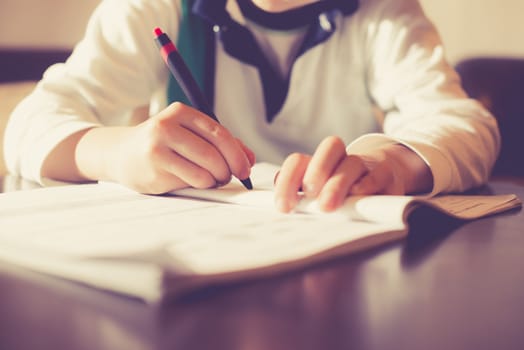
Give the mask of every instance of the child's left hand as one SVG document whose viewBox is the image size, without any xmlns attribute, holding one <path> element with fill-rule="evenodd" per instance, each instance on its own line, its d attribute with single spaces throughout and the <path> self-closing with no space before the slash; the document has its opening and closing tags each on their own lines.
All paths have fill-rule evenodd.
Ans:
<svg viewBox="0 0 524 350">
<path fill-rule="evenodd" d="M 321 209 L 328 212 L 336 209 L 341 206 L 348 195 L 384 194 L 401 195 L 408 193 L 425 192 L 430 191 L 432 187 L 432 176 L 429 167 L 418 155 L 406 147 L 399 144 L 388 145 L 381 148 L 371 150 L 365 154 L 347 154 L 345 145 L 340 138 L 331 136 L 323 140 L 316 150 L 313 156 L 296 153 L 291 155 L 284 161 L 275 184 L 275 197 L 277 208 L 283 212 L 290 212 L 297 205 L 299 198 L 298 193 L 301 189 L 305 196 L 311 198 L 317 198 Z"/>
</svg>

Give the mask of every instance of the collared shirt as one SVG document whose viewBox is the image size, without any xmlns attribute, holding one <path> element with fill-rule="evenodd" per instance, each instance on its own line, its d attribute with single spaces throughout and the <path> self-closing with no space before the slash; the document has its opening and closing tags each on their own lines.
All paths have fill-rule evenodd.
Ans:
<svg viewBox="0 0 524 350">
<path fill-rule="evenodd" d="M 313 47 L 299 57 L 291 67 L 288 90 L 282 105 L 269 123 L 266 117 L 266 108 L 262 86 L 257 69 L 234 58 L 226 52 L 220 40 L 216 41 L 215 94 L 215 111 L 222 124 L 254 150 L 258 160 L 279 163 L 292 152 L 312 153 L 321 140 L 329 135 L 339 135 L 348 145 L 348 153 L 361 153 L 372 147 L 392 143 L 402 143 L 420 155 L 430 167 L 434 178 L 433 193 L 463 190 L 485 182 L 499 150 L 499 135 L 495 119 L 477 102 L 467 98 L 453 69 L 447 64 L 438 34 L 415 0 L 362 0 L 358 11 L 350 16 L 336 14 L 333 19 L 333 32 L 327 40 Z M 172 38 L 177 38 L 180 15 L 180 0 L 104 0 L 93 14 L 85 36 L 67 62 L 50 68 L 36 89 L 14 112 L 6 128 L 5 147 L 6 163 L 10 171 L 40 181 L 40 169 L 47 156 L 58 143 L 72 133 L 96 125 L 124 124 L 131 110 L 148 104 L 153 115 L 166 106 L 165 93 L 169 73 L 162 61 L 153 41 L 152 28 L 159 26 Z M 226 11 L 237 23 L 250 26 L 235 0 L 227 0 Z"/>
</svg>

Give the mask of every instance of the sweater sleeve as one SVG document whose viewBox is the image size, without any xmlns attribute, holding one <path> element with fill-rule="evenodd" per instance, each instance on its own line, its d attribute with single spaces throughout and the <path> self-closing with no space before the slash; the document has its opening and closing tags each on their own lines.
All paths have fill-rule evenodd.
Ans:
<svg viewBox="0 0 524 350">
<path fill-rule="evenodd" d="M 445 53 L 436 29 L 426 17 L 416 0 L 368 0 L 363 3 L 361 18 L 361 35 L 367 64 L 368 84 L 371 97 L 383 113 L 383 135 L 365 135 L 348 146 L 348 152 L 358 153 L 370 147 L 393 142 L 403 144 L 418 154 L 430 167 L 434 181 L 432 194 L 462 191 L 482 184 L 487 180 L 500 148 L 500 136 L 495 118 L 475 100 L 469 99 L 463 90 L 458 75 L 445 59 Z"/>
<path fill-rule="evenodd" d="M 149 1 L 145 0 L 104 0 L 95 10 L 90 19 L 84 36 L 65 63 L 55 64 L 48 69 L 34 91 L 19 104 L 10 117 L 5 131 L 4 146 L 5 160 L 9 172 L 42 183 L 41 168 L 47 157 L 58 144 L 72 134 L 84 129 L 102 125 L 120 125 L 126 123 L 126 116 L 130 115 L 134 109 L 149 104 L 152 97 L 167 79 L 166 69 L 154 41 L 153 30 L 156 26 L 162 27 L 169 35 L 176 36 L 177 25 L 180 15 L 179 2 L 168 0 Z"/>
</svg>

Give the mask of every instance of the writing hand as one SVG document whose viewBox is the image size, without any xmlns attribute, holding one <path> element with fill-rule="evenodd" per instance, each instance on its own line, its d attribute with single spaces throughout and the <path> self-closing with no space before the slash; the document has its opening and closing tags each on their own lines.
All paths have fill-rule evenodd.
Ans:
<svg viewBox="0 0 524 350">
<path fill-rule="evenodd" d="M 233 175 L 242 179 L 247 178 L 255 159 L 253 152 L 239 140 L 233 137 L 227 129 L 198 110 L 180 103 L 173 103 L 157 115 L 134 127 L 118 128 L 97 128 L 91 130 L 97 134 L 101 132 L 112 133 L 113 140 L 107 156 L 105 176 L 99 176 L 114 180 L 142 193 L 158 194 L 185 187 L 206 188 L 227 184 Z M 82 138 L 89 140 L 89 132 Z"/>
</svg>

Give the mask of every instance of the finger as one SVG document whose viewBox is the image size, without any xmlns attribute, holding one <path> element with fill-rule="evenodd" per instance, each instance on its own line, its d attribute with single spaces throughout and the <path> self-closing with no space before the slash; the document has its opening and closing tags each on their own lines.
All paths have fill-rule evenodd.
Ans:
<svg viewBox="0 0 524 350">
<path fill-rule="evenodd" d="M 336 170 L 328 180 L 322 189 L 318 199 L 320 208 L 325 211 L 332 211 L 340 207 L 349 193 L 354 183 L 367 174 L 368 170 L 364 162 L 360 157 L 353 155 L 348 155 L 340 163 Z"/>
<path fill-rule="evenodd" d="M 225 159 L 215 146 L 190 130 L 175 123 L 165 131 L 165 138 L 163 141 L 167 147 L 180 156 L 178 157 L 165 157 L 165 159 L 169 159 L 173 161 L 173 165 L 164 167 L 167 170 L 178 176 L 183 172 L 189 172 L 198 175 L 203 171 L 197 171 L 196 168 L 200 168 L 211 175 L 218 183 L 226 183 L 230 181 L 231 177 L 230 169 Z M 206 179 L 199 178 L 189 182 L 194 187 L 200 188 L 209 182 Z"/>
<path fill-rule="evenodd" d="M 306 196 L 311 197 L 317 197 L 323 187 L 338 166 L 341 161 L 346 155 L 345 145 L 340 138 L 332 136 L 324 139 L 317 148 L 308 166 L 304 176 L 302 187 Z"/>
<path fill-rule="evenodd" d="M 208 171 L 204 168 L 188 160 L 166 147 L 160 149 L 156 153 L 156 162 L 160 165 L 161 169 L 175 177 L 177 179 L 171 179 L 172 182 L 166 191 L 167 191 L 190 186 L 196 188 L 209 188 L 216 185 L 217 181 L 213 174 Z"/>
<path fill-rule="evenodd" d="M 170 173 L 161 169 L 158 169 L 154 172 L 149 174 L 150 176 L 145 176 L 140 179 L 144 180 L 139 183 L 130 183 L 124 184 L 138 192 L 146 194 L 163 194 L 177 189 L 184 188 L 188 187 L 189 185 L 177 176 Z"/>
<path fill-rule="evenodd" d="M 246 155 L 251 166 L 253 166 L 256 162 L 256 158 L 255 153 L 244 144 L 239 138 L 236 139 L 240 146 L 244 151 Z"/>
<path fill-rule="evenodd" d="M 200 136 L 189 129 L 180 124 L 182 120 L 194 118 L 195 115 L 201 118 L 209 118 L 197 110 L 181 103 L 175 102 L 162 111 L 156 116 L 148 121 L 153 142 L 159 145 L 166 145 L 176 153 L 211 173 L 218 183 L 225 183 L 229 181 L 231 177 L 231 172 L 228 165 L 216 147 Z M 171 168 L 171 170 L 176 176 L 176 169 Z"/>
<path fill-rule="evenodd" d="M 350 190 L 350 193 L 356 195 L 381 194 L 394 194 L 392 193 L 387 193 L 387 189 L 393 185 L 394 179 L 393 173 L 389 165 L 385 162 L 380 162 L 364 176 L 357 182 L 354 185 Z"/>
<path fill-rule="evenodd" d="M 278 180 L 279 174 L 280 174 L 280 170 L 277 170 L 274 175 L 273 180 L 273 185 L 275 186 Z M 298 191 L 296 192 L 303 192 L 302 187 L 299 187 Z"/>
<path fill-rule="evenodd" d="M 243 148 L 226 128 L 204 114 L 193 108 L 191 113 L 184 113 L 180 120 L 181 125 L 204 139 L 215 147 L 222 156 L 227 164 L 231 172 L 239 179 L 244 179 L 249 178 L 251 166 L 248 156 Z"/>
<path fill-rule="evenodd" d="M 296 153 L 287 157 L 282 166 L 278 174 L 278 178 L 276 178 L 275 191 L 275 200 L 278 211 L 279 210 L 286 213 L 291 211 L 297 204 L 299 199 L 298 192 L 302 184 L 303 177 L 311 157 L 306 155 Z"/>
<path fill-rule="evenodd" d="M 190 186 L 187 182 L 174 174 L 188 167 L 182 163 L 179 163 L 178 160 L 186 161 L 177 155 L 168 148 L 164 146 L 159 146 L 148 151 L 147 158 L 149 163 L 139 169 L 138 180 L 126 183 L 127 186 L 141 193 L 154 194 L 162 194 L 173 190 Z M 207 184 L 199 184 L 203 187 L 209 187 L 214 183 L 214 179 L 208 172 L 207 177 Z M 186 177 L 191 176 L 191 180 L 197 178 L 196 176 L 186 175 Z M 193 163 L 188 165 L 196 167 Z M 172 167 L 176 169 L 169 169 Z"/>
</svg>

